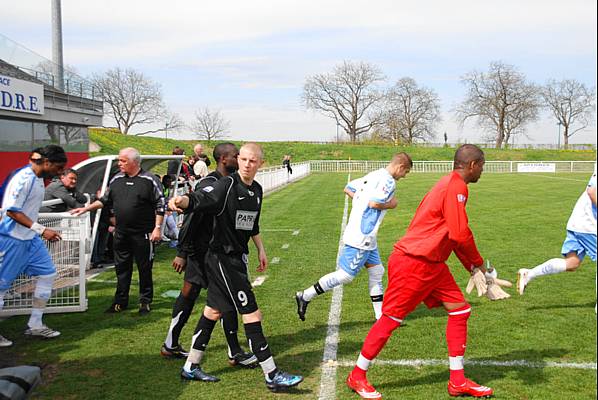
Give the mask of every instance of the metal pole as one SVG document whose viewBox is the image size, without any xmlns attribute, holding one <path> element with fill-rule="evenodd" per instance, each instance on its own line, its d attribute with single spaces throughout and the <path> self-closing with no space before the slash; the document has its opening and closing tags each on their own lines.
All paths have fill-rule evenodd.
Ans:
<svg viewBox="0 0 598 400">
<path fill-rule="evenodd" d="M 561 126 L 562 124 L 560 121 L 557 123 L 558 127 L 558 134 L 557 149 L 560 149 L 561 130 Z"/>
<path fill-rule="evenodd" d="M 62 32 L 61 11 L 61 0 L 52 0 L 52 49 L 53 67 L 56 87 L 60 90 L 64 90 L 64 80 L 63 57 Z"/>
</svg>

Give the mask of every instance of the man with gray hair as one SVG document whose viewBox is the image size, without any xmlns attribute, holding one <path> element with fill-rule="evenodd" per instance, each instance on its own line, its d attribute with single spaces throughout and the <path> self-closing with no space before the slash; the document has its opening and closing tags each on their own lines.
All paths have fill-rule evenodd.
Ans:
<svg viewBox="0 0 598 400">
<path fill-rule="evenodd" d="M 73 210 L 72 214 L 77 215 L 104 207 L 108 207 L 113 210 L 116 222 L 114 237 L 114 256 L 117 279 L 117 286 L 113 304 L 108 308 L 107 313 L 117 313 L 127 308 L 129 300 L 129 290 L 132 276 L 133 258 L 137 262 L 139 274 L 139 313 L 143 315 L 150 313 L 150 304 L 153 298 L 153 282 L 152 277 L 153 255 L 153 243 L 161 240 L 161 226 L 163 221 L 165 209 L 165 201 L 160 182 L 155 175 L 142 169 L 140 154 L 135 148 L 124 148 L 119 152 L 118 165 L 120 172 L 113 177 L 104 196 L 88 206 Z"/>
</svg>

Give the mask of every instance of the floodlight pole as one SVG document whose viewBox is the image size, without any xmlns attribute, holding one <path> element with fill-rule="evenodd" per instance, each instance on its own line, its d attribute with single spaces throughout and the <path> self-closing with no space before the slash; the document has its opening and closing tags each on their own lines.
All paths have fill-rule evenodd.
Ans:
<svg viewBox="0 0 598 400">
<path fill-rule="evenodd" d="M 558 132 L 557 145 L 557 149 L 560 149 L 561 130 L 561 128 L 562 124 L 560 120 L 557 124 L 558 126 Z"/>
<path fill-rule="evenodd" d="M 54 86 L 61 90 L 64 90 L 64 76 L 63 55 L 62 32 L 61 4 L 61 0 L 52 0 L 52 46 L 53 68 L 54 80 L 55 78 Z"/>
</svg>

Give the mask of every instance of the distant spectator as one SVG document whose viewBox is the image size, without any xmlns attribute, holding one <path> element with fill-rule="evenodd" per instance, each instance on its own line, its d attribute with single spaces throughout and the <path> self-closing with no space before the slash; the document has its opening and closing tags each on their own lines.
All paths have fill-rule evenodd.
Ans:
<svg viewBox="0 0 598 400">
<path fill-rule="evenodd" d="M 284 169 L 286 167 L 288 173 L 291 174 L 293 173 L 291 166 L 291 156 L 289 155 L 285 155 L 283 159 L 282 165 Z"/>
<path fill-rule="evenodd" d="M 196 144 L 194 147 L 194 154 L 198 157 L 193 166 L 194 174 L 199 177 L 203 177 L 207 176 L 209 172 L 208 168 L 211 163 L 209 157 L 203 153 L 203 144 Z"/>
<path fill-rule="evenodd" d="M 167 174 L 176 177 L 178 172 L 179 172 L 179 164 L 183 161 L 175 160 L 169 160 L 168 163 L 167 170 Z M 173 148 L 172 153 L 174 155 L 184 155 L 184 149 L 183 149 L 178 146 L 177 146 Z"/>
<path fill-rule="evenodd" d="M 59 178 L 50 183 L 45 189 L 44 201 L 49 200 L 61 199 L 63 203 L 42 207 L 39 212 L 64 212 L 68 210 L 80 207 L 87 202 L 86 196 L 76 190 L 78 175 L 76 171 L 72 169 L 67 169 L 61 174 Z"/>
</svg>

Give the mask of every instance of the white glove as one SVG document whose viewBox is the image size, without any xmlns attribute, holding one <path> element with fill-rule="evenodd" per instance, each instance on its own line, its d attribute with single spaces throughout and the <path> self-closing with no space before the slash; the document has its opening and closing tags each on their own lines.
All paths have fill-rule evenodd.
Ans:
<svg viewBox="0 0 598 400">
<path fill-rule="evenodd" d="M 487 280 L 483 272 L 478 268 L 473 268 L 471 272 L 471 276 L 466 287 L 466 291 L 468 294 L 471 293 L 474 287 L 477 289 L 478 297 L 479 297 L 487 293 L 488 287 L 486 281 Z"/>
<path fill-rule="evenodd" d="M 512 283 L 511 282 L 506 280 L 500 279 L 497 277 L 498 275 L 497 271 L 492 265 L 489 260 L 486 260 L 486 271 L 485 276 L 487 280 L 488 281 L 492 278 L 493 282 L 499 286 L 506 287 L 512 287 Z M 491 282 L 487 282 L 489 286 L 490 283 Z"/>
<path fill-rule="evenodd" d="M 487 298 L 494 301 L 495 300 L 500 300 L 510 298 L 508 297 L 512 297 L 501 288 L 501 286 L 493 279 L 491 278 L 487 280 L 487 282 L 488 288 L 486 294 Z"/>
</svg>

